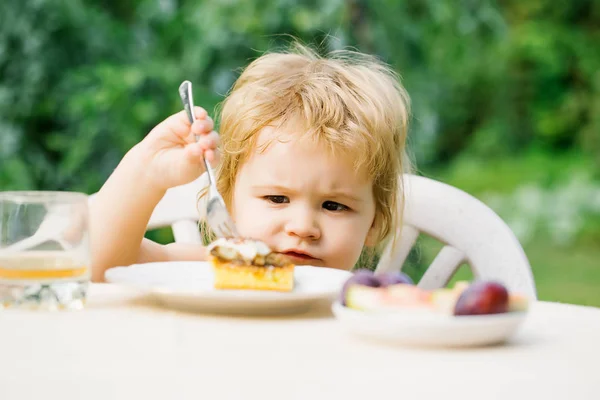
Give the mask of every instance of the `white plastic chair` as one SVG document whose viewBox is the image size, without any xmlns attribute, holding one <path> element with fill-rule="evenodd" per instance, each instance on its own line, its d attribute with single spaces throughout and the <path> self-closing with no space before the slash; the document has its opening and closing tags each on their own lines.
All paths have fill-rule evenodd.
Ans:
<svg viewBox="0 0 600 400">
<path fill-rule="evenodd" d="M 404 175 L 406 201 L 400 238 L 394 249 L 389 245 L 384 249 L 377 268 L 377 272 L 400 270 L 420 234 L 426 234 L 445 244 L 417 285 L 430 289 L 445 286 L 461 264 L 468 262 L 476 278 L 499 280 L 504 283 L 508 288 L 536 299 L 535 286 L 529 262 L 519 242 L 509 227 L 494 211 L 474 197 L 454 187 L 428 178 L 411 175 Z M 171 226 L 176 242 L 202 243 L 198 227 L 199 211 L 204 210 L 203 203 L 198 208 L 196 203 L 197 195 L 208 183 L 204 175 L 192 183 L 170 189 L 155 209 L 149 222 L 148 229 Z"/>
<path fill-rule="evenodd" d="M 428 235 L 445 244 L 419 281 L 418 286 L 429 289 L 444 287 L 463 263 L 468 263 L 476 278 L 501 281 L 511 291 L 515 291 L 535 300 L 536 296 L 535 285 L 530 265 L 521 245 L 509 226 L 492 210 L 478 199 L 454 187 L 428 178 L 411 175 L 404 175 L 404 186 L 406 200 L 400 237 L 393 250 L 390 243 L 384 250 L 377 267 L 378 272 L 401 269 L 411 249 L 421 233 Z"/>
<path fill-rule="evenodd" d="M 153 211 L 147 226 L 147 230 L 168 227 L 172 229 L 173 235 L 176 242 L 197 244 L 202 242 L 198 226 L 198 222 L 201 214 L 200 213 L 206 206 L 202 203 L 197 207 L 197 197 L 201 190 L 209 185 L 205 173 L 201 177 L 190 183 L 172 188 L 167 190 L 165 194 Z M 89 202 L 95 201 L 96 193 L 89 195 Z"/>
<path fill-rule="evenodd" d="M 202 199 L 197 206 L 198 193 L 209 185 L 206 174 L 203 175 L 191 183 L 169 189 L 154 210 L 149 221 L 148 229 L 153 229 L 171 226 L 174 238 L 176 242 L 187 243 L 202 243 L 200 232 L 198 226 L 198 222 L 202 211 L 205 210 L 205 204 Z"/>
</svg>

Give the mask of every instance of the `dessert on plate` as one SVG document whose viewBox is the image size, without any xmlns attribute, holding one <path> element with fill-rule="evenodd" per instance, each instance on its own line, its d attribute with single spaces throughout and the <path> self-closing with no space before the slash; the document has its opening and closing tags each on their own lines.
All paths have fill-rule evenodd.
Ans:
<svg viewBox="0 0 600 400">
<path fill-rule="evenodd" d="M 261 241 L 245 238 L 219 238 L 211 243 L 208 247 L 210 261 L 213 267 L 214 275 L 214 288 L 219 289 L 292 291 L 294 287 L 294 270 L 295 266 L 285 255 L 271 251 L 270 247 Z"/>
<path fill-rule="evenodd" d="M 356 271 L 346 282 L 341 292 L 340 303 L 347 308 L 370 312 L 417 311 L 456 316 L 500 314 L 511 312 L 524 312 L 528 310 L 528 299 L 521 294 L 509 292 L 504 284 L 499 282 L 482 280 L 471 282 L 462 281 L 458 282 L 451 288 L 443 288 L 427 290 L 414 285 L 409 277 L 400 272 L 377 274 L 367 270 Z"/>
</svg>

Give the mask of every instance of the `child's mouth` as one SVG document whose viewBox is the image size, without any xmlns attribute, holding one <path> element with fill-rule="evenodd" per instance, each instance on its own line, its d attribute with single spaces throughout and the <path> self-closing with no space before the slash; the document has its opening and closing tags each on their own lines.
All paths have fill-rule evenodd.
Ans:
<svg viewBox="0 0 600 400">
<path fill-rule="evenodd" d="M 286 251 L 284 254 L 289 257 L 293 259 L 302 260 L 302 261 L 315 260 L 315 258 L 307 254 L 294 251 Z"/>
</svg>

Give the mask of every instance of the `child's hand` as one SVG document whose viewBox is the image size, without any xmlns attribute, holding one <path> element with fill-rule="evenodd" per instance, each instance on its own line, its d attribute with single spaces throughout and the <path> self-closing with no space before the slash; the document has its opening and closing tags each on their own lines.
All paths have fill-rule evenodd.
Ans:
<svg viewBox="0 0 600 400">
<path fill-rule="evenodd" d="M 213 122 L 205 110 L 199 107 L 194 108 L 196 119 L 191 126 L 185 111 L 172 115 L 155 127 L 139 145 L 143 154 L 142 158 L 147 163 L 146 168 L 149 176 L 155 185 L 163 190 L 191 182 L 200 176 L 205 170 L 202 155 L 214 166 L 218 162 L 219 156 L 217 149 L 219 137 L 217 133 L 213 131 Z M 196 143 L 195 135 L 200 136 Z"/>
</svg>

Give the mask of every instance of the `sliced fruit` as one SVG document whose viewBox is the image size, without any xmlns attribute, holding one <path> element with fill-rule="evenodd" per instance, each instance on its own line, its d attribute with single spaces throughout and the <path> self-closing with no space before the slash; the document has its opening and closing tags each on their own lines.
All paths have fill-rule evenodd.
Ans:
<svg viewBox="0 0 600 400">
<path fill-rule="evenodd" d="M 431 300 L 432 305 L 435 310 L 441 313 L 446 314 L 452 315 L 457 301 L 461 293 L 461 292 L 454 289 L 442 288 L 444 289 L 436 289 L 432 291 Z"/>
<path fill-rule="evenodd" d="M 499 282 L 481 281 L 472 284 L 461 293 L 456 303 L 454 313 L 456 315 L 475 315 L 503 313 L 508 311 L 509 296 L 506 287 Z"/>
<path fill-rule="evenodd" d="M 422 306 L 431 307 L 431 292 L 412 285 L 402 284 L 396 284 L 387 287 L 387 296 L 386 296 L 391 303 L 403 306 Z"/>
<path fill-rule="evenodd" d="M 510 294 L 509 296 L 509 300 L 508 311 L 512 312 L 521 311 L 527 311 L 529 306 L 529 301 L 527 297 L 519 294 Z"/>
<path fill-rule="evenodd" d="M 528 298 L 519 294 L 509 294 L 505 286 L 498 282 L 482 281 L 471 283 L 464 281 L 457 282 L 454 287 L 429 290 L 422 289 L 415 285 L 407 282 L 403 275 L 395 274 L 389 274 L 377 276 L 367 269 L 357 272 L 345 282 L 340 301 L 349 308 L 366 311 L 386 311 L 419 310 L 434 312 L 447 315 L 477 315 L 503 313 L 513 311 L 527 311 L 529 304 Z"/>
<path fill-rule="evenodd" d="M 351 308 L 367 311 L 390 310 L 395 310 L 421 308 L 431 309 L 431 293 L 412 285 L 401 284 L 397 284 L 382 288 L 376 288 L 359 285 L 352 285 L 347 289 L 346 305 Z"/>
<path fill-rule="evenodd" d="M 381 308 L 383 304 L 383 293 L 381 289 L 360 285 L 352 285 L 347 288 L 345 302 L 347 307 L 359 310 L 367 311 L 368 310 L 375 310 Z"/>
<path fill-rule="evenodd" d="M 455 292 L 459 294 L 460 294 L 470 286 L 470 282 L 466 281 L 456 281 L 452 289 Z"/>
</svg>

